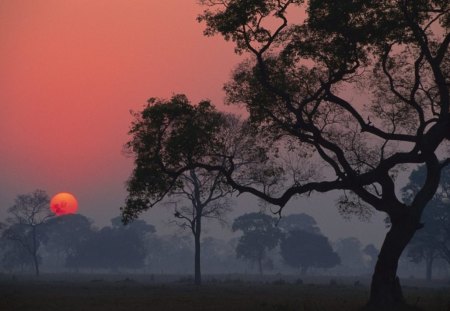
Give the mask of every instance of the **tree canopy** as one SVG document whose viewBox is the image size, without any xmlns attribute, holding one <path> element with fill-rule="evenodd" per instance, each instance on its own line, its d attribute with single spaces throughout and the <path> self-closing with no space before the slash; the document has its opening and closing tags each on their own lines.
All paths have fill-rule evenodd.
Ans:
<svg viewBox="0 0 450 311">
<path fill-rule="evenodd" d="M 257 264 L 261 275 L 263 272 L 263 260 L 266 259 L 267 252 L 277 246 L 282 235 L 280 229 L 276 227 L 276 218 L 262 213 L 247 213 L 235 219 L 232 226 L 232 231 L 242 231 L 243 235 L 239 239 L 236 248 L 236 253 L 237 257 Z"/>
<path fill-rule="evenodd" d="M 340 259 L 336 252 L 334 252 L 327 238 L 321 234 L 308 232 L 301 230 L 292 230 L 285 238 L 281 240 L 280 248 L 280 252 L 285 262 L 290 266 L 298 268 L 301 268 L 302 274 L 305 274 L 309 268 L 323 268 L 325 269 L 334 267 L 340 263 Z"/>
</svg>

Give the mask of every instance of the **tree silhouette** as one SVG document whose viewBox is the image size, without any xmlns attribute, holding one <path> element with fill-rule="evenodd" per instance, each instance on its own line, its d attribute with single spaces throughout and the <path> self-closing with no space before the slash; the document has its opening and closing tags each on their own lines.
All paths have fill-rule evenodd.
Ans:
<svg viewBox="0 0 450 311">
<path fill-rule="evenodd" d="M 327 238 L 319 233 L 313 233 L 301 230 L 293 230 L 281 241 L 280 248 L 280 252 L 285 262 L 290 266 L 298 268 L 301 268 L 301 274 L 305 275 L 310 267 L 320 268 L 332 268 L 340 263 L 340 259 L 336 252 L 334 252 Z"/>
<path fill-rule="evenodd" d="M 378 307 L 387 307 L 405 303 L 397 273 L 398 259 L 420 225 L 420 216 L 438 188 L 441 170 L 450 163 L 447 152 L 440 154 L 436 151 L 450 138 L 449 85 L 450 3 L 445 0 L 385 0 L 373 2 L 360 0 L 337 1 L 333 0 L 267 0 L 249 1 L 227 0 L 220 1 L 202 0 L 207 8 L 198 20 L 206 23 L 205 35 L 221 34 L 227 40 L 233 40 L 237 53 L 248 53 L 251 57 L 236 69 L 232 81 L 225 86 L 228 102 L 244 105 L 249 110 L 251 125 L 273 138 L 272 149 L 280 145 L 291 151 L 304 155 L 303 167 L 308 168 L 308 158 L 320 163 L 308 178 L 299 178 L 297 174 L 286 177 L 282 191 L 276 193 L 238 181 L 242 176 L 233 165 L 236 158 L 228 157 L 229 162 L 221 169 L 214 164 L 209 168 L 223 171 L 230 185 L 241 192 L 248 192 L 282 208 L 292 197 L 313 192 L 344 191 L 339 208 L 344 214 L 355 213 L 363 217 L 370 215 L 373 209 L 389 214 L 392 225 L 380 250 L 372 280 L 369 304 Z M 395 173 L 409 164 L 413 165 L 424 162 L 426 169 L 426 181 L 409 204 L 396 197 Z M 306 18 L 299 17 L 298 12 L 303 9 L 307 14 Z M 353 96 L 349 94 L 359 90 L 365 96 Z"/>
<path fill-rule="evenodd" d="M 86 217 L 80 214 L 66 214 L 68 215 L 63 215 L 50 219 L 46 224 L 45 228 L 47 239 L 45 243 L 47 248 L 63 260 L 65 265 L 67 257 L 73 257 L 80 248 L 82 244 L 86 242 L 90 238 L 93 233 L 92 221 Z"/>
<path fill-rule="evenodd" d="M 259 273 L 263 275 L 263 262 L 266 257 L 268 251 L 276 247 L 282 235 L 280 230 L 276 226 L 276 218 L 262 213 L 250 213 L 237 217 L 233 223 L 232 228 L 233 231 L 242 231 L 243 235 L 239 239 L 236 248 L 236 253 L 237 257 L 247 260 L 252 263 L 257 263 Z"/>
<path fill-rule="evenodd" d="M 49 206 L 50 199 L 44 190 L 35 190 L 33 193 L 18 195 L 15 200 L 14 205 L 7 210 L 8 214 L 7 222 L 9 226 L 2 233 L 3 237 L 14 242 L 23 249 L 30 258 L 34 267 L 36 276 L 39 276 L 39 263 L 40 265 L 39 249 L 46 237 L 44 228 L 46 221 L 50 219 L 53 215 L 50 211 Z"/>
<path fill-rule="evenodd" d="M 134 225 L 132 223 L 125 226 L 120 222 L 120 218 L 113 218 L 111 221 L 112 226 L 106 226 L 97 231 L 93 231 L 88 238 L 79 244 L 75 252 L 67 257 L 66 266 L 76 268 L 87 268 L 108 269 L 114 271 L 125 268 L 132 269 L 142 268 L 145 263 L 146 252 L 145 245 L 145 235 L 150 234 L 155 232 L 154 227 L 140 220 Z"/>
<path fill-rule="evenodd" d="M 139 213 L 156 204 L 166 197 L 186 198 L 190 204 L 175 209 L 174 215 L 179 225 L 190 229 L 194 237 L 195 252 L 194 257 L 195 285 L 201 285 L 201 244 L 202 220 L 206 218 L 221 220 L 223 216 L 229 209 L 229 201 L 226 197 L 232 192 L 232 188 L 226 184 L 220 172 L 209 172 L 201 168 L 194 169 L 178 174 L 171 171 L 173 163 L 181 163 L 188 165 L 195 162 L 199 154 L 203 152 L 203 146 L 213 142 L 211 134 L 226 120 L 223 115 L 215 111 L 208 101 L 201 102 L 196 106 L 192 106 L 185 95 L 175 95 L 168 101 L 152 98 L 141 112 L 135 114 L 135 119 L 130 131 L 131 139 L 126 146 L 127 150 L 135 157 L 135 167 L 128 184 L 129 195 L 125 206 L 122 210 L 123 220 L 127 222 L 137 217 Z"/>
</svg>

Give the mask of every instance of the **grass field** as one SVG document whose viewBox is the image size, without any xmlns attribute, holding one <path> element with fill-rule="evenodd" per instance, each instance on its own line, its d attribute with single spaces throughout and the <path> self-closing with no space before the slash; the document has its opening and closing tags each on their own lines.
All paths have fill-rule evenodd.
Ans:
<svg viewBox="0 0 450 311">
<path fill-rule="evenodd" d="M 225 310 L 229 311 L 240 310 L 271 310 L 276 311 L 299 310 L 357 310 L 366 303 L 369 288 L 365 284 L 357 286 L 338 281 L 327 284 L 298 284 L 277 280 L 266 282 L 245 282 L 235 279 L 206 282 L 200 289 L 184 282 L 172 282 L 163 284 L 127 278 L 114 280 L 114 278 L 69 279 L 47 278 L 45 276 L 38 279 L 18 279 L 4 278 L 0 280 L 0 310 L 5 311 L 21 310 L 26 311 L 98 311 L 131 310 L 135 311 L 146 310 Z M 450 287 L 427 287 L 405 286 L 404 291 L 408 303 L 424 310 L 437 311 L 450 311 Z"/>
</svg>

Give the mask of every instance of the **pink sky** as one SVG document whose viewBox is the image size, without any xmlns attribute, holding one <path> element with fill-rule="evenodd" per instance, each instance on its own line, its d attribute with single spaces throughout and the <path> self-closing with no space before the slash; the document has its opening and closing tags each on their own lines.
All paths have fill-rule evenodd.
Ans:
<svg viewBox="0 0 450 311">
<path fill-rule="evenodd" d="M 50 195 L 60 191 L 74 192 L 80 203 L 80 212 L 95 217 L 104 216 L 110 218 L 123 202 L 125 196 L 124 183 L 131 172 L 131 161 L 121 153 L 131 119 L 128 110 L 141 108 L 149 97 L 169 97 L 174 93 L 186 93 L 194 102 L 207 97 L 219 105 L 223 98 L 222 86 L 239 58 L 233 54 L 233 46 L 224 42 L 221 37 L 207 38 L 202 35 L 203 25 L 197 23 L 196 16 L 203 10 L 195 1 L 181 0 L 94 0 L 0 0 L 0 108 L 0 162 L 2 167 L 0 181 L 0 203 L 3 210 L 10 205 L 17 194 L 30 192 L 37 188 L 45 189 Z"/>
<path fill-rule="evenodd" d="M 229 79 L 231 71 L 241 58 L 234 54 L 232 44 L 224 42 L 221 37 L 205 38 L 202 33 L 204 26 L 197 23 L 196 18 L 202 9 L 195 0 L 0 0 L 0 202 L 0 221 L 4 218 L 16 195 L 33 191 L 38 188 L 45 190 L 51 195 L 61 191 L 74 193 L 78 200 L 80 213 L 92 218 L 100 225 L 108 224 L 110 219 L 117 216 L 126 196 L 125 183 L 132 170 L 132 160 L 122 155 L 122 147 L 127 140 L 127 133 L 131 119 L 129 109 L 139 110 L 150 97 L 169 97 L 175 93 L 185 93 L 194 102 L 208 97 L 220 107 L 223 99 L 222 85 Z M 347 224 L 335 211 L 333 194 L 318 196 L 311 200 L 292 201 L 286 209 L 287 213 L 307 212 L 316 218 L 326 234 L 337 237 L 355 235 L 367 241 L 382 238 L 382 222 L 378 221 L 371 226 L 372 237 L 367 235 L 369 225 L 357 223 Z M 172 213 L 166 208 L 158 208 L 142 216 L 163 229 Z M 258 209 L 256 199 L 242 195 L 233 216 Z"/>
</svg>

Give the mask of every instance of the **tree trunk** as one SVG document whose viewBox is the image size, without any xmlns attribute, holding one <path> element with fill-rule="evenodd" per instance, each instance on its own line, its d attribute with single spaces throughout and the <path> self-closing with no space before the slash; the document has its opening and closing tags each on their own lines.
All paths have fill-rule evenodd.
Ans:
<svg viewBox="0 0 450 311">
<path fill-rule="evenodd" d="M 201 230 L 201 219 L 202 218 L 198 217 L 195 224 L 196 229 L 194 235 L 195 254 L 194 263 L 194 272 L 195 270 L 194 283 L 195 285 L 200 286 L 201 284 L 201 246 L 200 242 Z"/>
<path fill-rule="evenodd" d="M 398 221 L 393 222 L 391 228 L 387 234 L 380 251 L 372 279 L 370 295 L 368 306 L 378 308 L 394 308 L 405 303 L 399 279 L 397 276 L 398 261 L 403 251 L 413 236 L 418 226 L 419 222 L 411 217 L 406 217 Z"/>
<path fill-rule="evenodd" d="M 32 254 L 35 271 L 36 276 L 39 276 L 39 266 L 37 250 L 38 250 L 38 245 L 37 238 L 36 227 L 34 226 L 33 225 L 32 229 L 33 247 Z"/>
<path fill-rule="evenodd" d="M 258 259 L 258 270 L 260 275 L 263 275 L 262 260 L 262 259 L 260 256 Z"/>
<path fill-rule="evenodd" d="M 432 270 L 433 260 L 433 256 L 432 254 L 428 254 L 430 255 L 426 257 L 426 279 L 427 281 L 431 281 L 432 279 Z"/>
<path fill-rule="evenodd" d="M 39 271 L 39 265 L 38 261 L 37 254 L 33 254 L 33 261 L 35 269 L 35 275 L 38 276 L 39 276 L 40 272 Z"/>
</svg>

